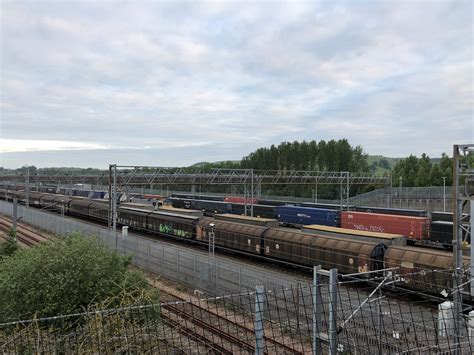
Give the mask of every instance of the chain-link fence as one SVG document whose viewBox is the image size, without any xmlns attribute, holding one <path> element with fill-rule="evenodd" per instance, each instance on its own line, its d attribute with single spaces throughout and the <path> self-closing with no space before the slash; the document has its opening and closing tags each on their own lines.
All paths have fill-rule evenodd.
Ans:
<svg viewBox="0 0 474 355">
<path fill-rule="evenodd" d="M 319 283 L 269 289 L 257 285 L 256 291 L 199 299 L 195 297 L 162 293 L 160 304 L 103 310 L 92 310 L 79 314 L 0 324 L 0 348 L 3 353 L 166 353 L 209 353 L 232 354 L 236 353 L 303 354 L 339 353 L 346 354 L 396 354 L 445 353 L 471 354 L 474 349 L 467 317 L 460 326 L 455 320 L 449 301 L 438 308 L 424 301 L 395 301 L 376 289 L 372 289 L 370 298 L 366 296 L 370 289 L 350 290 L 340 283 Z"/>
<path fill-rule="evenodd" d="M 121 254 L 132 254 L 136 265 L 209 295 L 220 295 L 221 297 L 190 301 L 162 299 L 161 305 L 130 308 L 123 310 L 112 310 L 0 325 L 0 343 L 5 353 L 26 352 L 99 352 L 104 351 L 133 352 L 196 353 L 212 351 L 219 353 L 252 352 L 261 347 L 269 353 L 310 353 L 316 346 L 326 352 L 330 350 L 348 353 L 435 353 L 456 351 L 469 354 L 473 348 L 467 335 L 470 330 L 467 319 L 455 317 L 454 305 L 449 301 L 451 294 L 437 309 L 439 302 L 417 301 L 419 297 L 396 300 L 379 290 L 374 293 L 374 286 L 368 287 L 367 279 L 341 283 L 307 285 L 307 279 L 299 279 L 273 271 L 265 272 L 260 268 L 216 257 L 210 259 L 205 253 L 129 234 L 124 238 L 105 228 L 18 205 L 18 212 L 23 221 L 58 234 L 79 230 L 95 235 Z M 221 317 L 201 316 L 213 308 L 249 329 L 228 325 Z M 0 201 L 0 213 L 12 214 L 11 204 Z M 430 280 L 440 272 L 423 275 L 423 280 Z M 256 293 L 254 285 L 262 285 L 263 289 Z M 407 274 L 398 280 L 403 285 L 407 279 Z M 188 311 L 179 310 L 175 307 L 184 307 Z M 235 335 L 232 339 L 222 333 Z M 275 343 L 290 346 L 291 350 Z M 238 345 L 236 338 L 244 341 Z M 370 281 L 380 282 L 379 277 Z M 262 320 L 255 326 L 255 319 Z"/>
<path fill-rule="evenodd" d="M 307 282 L 306 278 L 297 278 L 292 274 L 275 271 L 268 267 L 266 273 L 261 264 L 258 268 L 246 262 L 240 262 L 217 256 L 211 258 L 202 249 L 193 249 L 190 245 L 184 246 L 175 245 L 155 239 L 143 237 L 130 233 L 125 237 L 106 228 L 97 225 L 39 210 L 18 205 L 18 216 L 25 222 L 58 235 L 62 235 L 78 231 L 95 236 L 111 249 L 115 250 L 120 254 L 133 256 L 133 264 L 145 270 L 162 275 L 169 279 L 211 295 L 219 295 L 243 292 L 254 289 L 257 283 L 269 288 L 280 286 L 287 286 Z M 12 216 L 12 204 L 4 201 L 0 201 L 0 213 Z"/>
</svg>

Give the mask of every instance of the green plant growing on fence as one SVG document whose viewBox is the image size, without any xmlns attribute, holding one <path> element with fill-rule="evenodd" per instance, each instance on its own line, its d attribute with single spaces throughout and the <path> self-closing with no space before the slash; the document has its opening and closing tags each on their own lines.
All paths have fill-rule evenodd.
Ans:
<svg viewBox="0 0 474 355">
<path fill-rule="evenodd" d="M 126 293 L 136 297 L 144 292 L 150 292 L 150 298 L 155 296 L 142 273 L 130 270 L 131 257 L 123 257 L 109 250 L 95 238 L 83 235 L 79 233 L 73 233 L 63 238 L 59 238 L 42 244 L 34 248 L 19 250 L 10 257 L 4 258 L 0 263 L 0 322 L 37 317 L 44 317 L 81 312 L 92 304 L 97 304 L 112 298 L 116 304 L 110 304 L 111 307 L 119 306 L 122 302 L 115 296 Z"/>
<path fill-rule="evenodd" d="M 35 319 L 28 322 L 0 327 L 0 344 L 5 344 L 2 350 L 7 353 L 14 353 L 18 352 L 28 354 L 48 352 L 67 353 L 100 353 L 125 352 L 138 353 L 145 352 L 152 353 L 166 345 L 162 340 L 165 336 L 164 329 L 161 322 L 160 305 L 156 301 L 156 295 L 143 288 L 140 292 L 136 290 L 128 291 L 124 288 L 120 293 L 90 306 L 83 313 L 56 318 Z"/>
<path fill-rule="evenodd" d="M 10 229 L 9 233 L 8 234 L 8 239 L 1 244 L 0 247 L 0 259 L 4 257 L 7 257 L 13 255 L 14 253 L 18 248 L 17 242 L 16 239 L 16 232 L 14 229 Z"/>
</svg>

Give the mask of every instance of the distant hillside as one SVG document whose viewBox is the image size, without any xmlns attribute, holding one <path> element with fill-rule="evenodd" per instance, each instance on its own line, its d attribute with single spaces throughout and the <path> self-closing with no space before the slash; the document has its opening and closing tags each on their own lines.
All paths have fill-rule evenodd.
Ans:
<svg viewBox="0 0 474 355">
<path fill-rule="evenodd" d="M 387 157 L 380 155 L 370 155 L 367 157 L 367 161 L 372 172 L 376 174 L 390 173 L 393 168 L 397 163 L 399 161 L 404 158 L 395 158 Z"/>
<path fill-rule="evenodd" d="M 232 167 L 237 168 L 236 164 L 237 165 L 240 164 L 240 160 L 227 160 L 229 161 L 225 161 L 209 162 L 199 162 L 191 165 L 188 167 L 195 168 L 207 168 L 211 167 L 222 168 L 230 168 Z"/>
</svg>

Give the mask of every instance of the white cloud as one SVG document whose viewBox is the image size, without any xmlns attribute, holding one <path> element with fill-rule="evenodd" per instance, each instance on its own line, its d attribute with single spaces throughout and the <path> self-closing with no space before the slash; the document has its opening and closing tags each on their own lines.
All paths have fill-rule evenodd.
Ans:
<svg viewBox="0 0 474 355">
<path fill-rule="evenodd" d="M 231 151 L 240 156 L 261 145 L 276 144 L 283 140 L 348 138 L 352 144 L 361 144 L 371 153 L 394 155 L 426 152 L 432 155 L 449 150 L 452 143 L 472 140 L 473 114 L 472 79 L 472 2 L 433 1 L 423 2 L 371 2 L 367 3 L 285 2 L 252 4 L 239 2 L 159 3 L 142 2 L 113 4 L 109 2 L 1 2 L 0 137 L 28 141 L 78 142 L 84 146 L 103 149 L 176 147 L 189 148 L 189 160 L 202 161 L 199 151 L 188 147 L 213 146 L 217 152 Z M 68 146 L 54 143 L 49 146 L 62 149 Z"/>
<path fill-rule="evenodd" d="M 0 138 L 0 153 L 22 152 L 35 151 L 47 151 L 70 150 L 80 150 L 101 149 L 105 149 L 108 147 L 98 144 L 82 142 L 65 141 L 43 140 L 38 140 L 6 139 Z"/>
</svg>

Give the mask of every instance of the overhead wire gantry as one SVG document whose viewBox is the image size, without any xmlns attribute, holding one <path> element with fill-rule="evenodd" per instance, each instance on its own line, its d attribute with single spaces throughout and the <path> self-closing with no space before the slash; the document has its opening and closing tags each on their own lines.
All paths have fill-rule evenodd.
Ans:
<svg viewBox="0 0 474 355">
<path fill-rule="evenodd" d="M 349 193 L 351 185 L 365 185 L 372 184 L 386 187 L 390 186 L 391 177 L 360 173 L 323 171 L 294 171 L 274 170 L 230 169 L 217 168 L 213 169 L 191 168 L 174 168 L 143 166 L 130 166 L 111 164 L 109 168 L 109 188 L 111 221 L 110 225 L 115 231 L 116 225 L 116 216 L 117 192 L 127 192 L 136 187 L 151 187 L 155 185 L 197 185 L 201 186 L 222 185 L 238 185 L 243 186 L 249 191 L 250 203 L 250 213 L 253 217 L 253 209 L 254 197 L 263 185 L 305 185 L 312 184 L 331 185 L 338 184 L 341 188 L 341 209 L 343 192 L 345 190 L 347 206 L 349 203 Z"/>
</svg>

